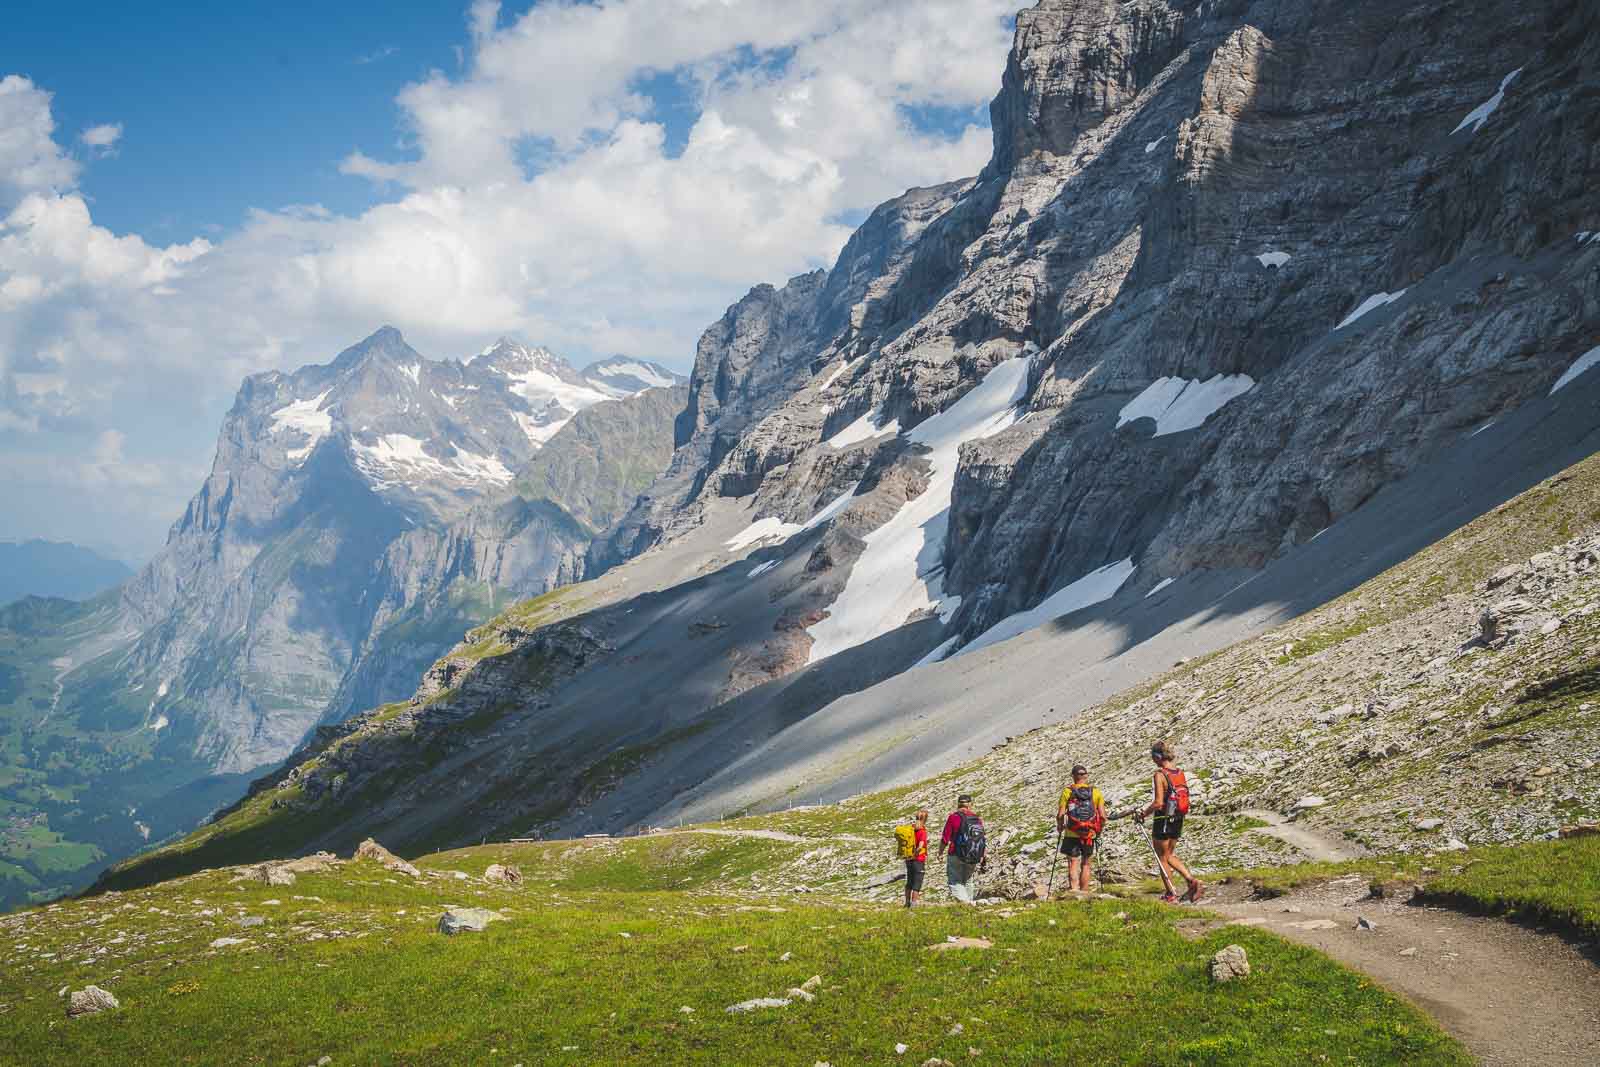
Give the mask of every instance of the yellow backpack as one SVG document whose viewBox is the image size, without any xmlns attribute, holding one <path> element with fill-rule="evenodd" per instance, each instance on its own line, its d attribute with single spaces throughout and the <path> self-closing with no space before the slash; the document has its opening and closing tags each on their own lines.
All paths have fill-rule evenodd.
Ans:
<svg viewBox="0 0 1600 1067">
<path fill-rule="evenodd" d="M 916 858 L 915 827 L 909 824 L 897 826 L 894 831 L 896 840 L 898 857 L 903 860 L 910 860 Z"/>
</svg>

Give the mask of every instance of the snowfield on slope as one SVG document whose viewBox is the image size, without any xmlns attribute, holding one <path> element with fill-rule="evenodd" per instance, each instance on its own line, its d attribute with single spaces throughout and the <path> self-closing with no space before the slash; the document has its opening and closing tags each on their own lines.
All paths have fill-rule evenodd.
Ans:
<svg viewBox="0 0 1600 1067">
<path fill-rule="evenodd" d="M 1009 639 L 1071 613 L 1104 601 L 1114 595 L 1137 569 L 1130 558 L 1097 569 L 1070 583 L 1032 608 L 1006 617 L 993 625 L 949 658 L 953 659 Z"/>
<path fill-rule="evenodd" d="M 320 395 L 310 399 L 295 401 L 272 413 L 272 433 L 277 434 L 287 429 L 299 432 L 309 440 L 301 447 L 285 451 L 290 462 L 302 462 L 321 440 L 332 431 L 332 418 L 328 412 L 319 409 L 331 390 L 324 390 Z"/>
<path fill-rule="evenodd" d="M 1120 410 L 1116 428 L 1146 416 L 1156 421 L 1156 437 L 1196 428 L 1224 405 L 1254 387 L 1255 381 L 1247 374 L 1217 375 L 1205 381 L 1168 377 L 1159 378 Z"/>
<path fill-rule="evenodd" d="M 767 517 L 756 520 L 725 542 L 725 547 L 735 551 L 740 551 L 753 545 L 770 540 L 785 540 L 797 534 L 810 530 L 834 517 L 845 507 L 854 495 L 859 483 L 858 481 L 804 523 L 788 523 L 774 516 Z M 756 576 L 756 572 L 752 572 L 751 577 Z"/>
<path fill-rule="evenodd" d="M 927 489 L 903 505 L 887 523 L 865 536 L 865 549 L 852 568 L 847 583 L 829 609 L 830 615 L 807 630 L 814 640 L 807 662 L 813 663 L 898 628 L 914 613 L 934 608 L 944 620 L 959 606 L 959 597 L 944 597 L 942 559 L 950 504 L 961 444 L 997 434 L 1017 422 L 1017 405 L 1024 396 L 1031 357 L 1025 355 L 995 366 L 981 382 L 947 410 L 926 420 L 909 432 L 910 441 L 927 447 L 931 467 Z"/>
</svg>

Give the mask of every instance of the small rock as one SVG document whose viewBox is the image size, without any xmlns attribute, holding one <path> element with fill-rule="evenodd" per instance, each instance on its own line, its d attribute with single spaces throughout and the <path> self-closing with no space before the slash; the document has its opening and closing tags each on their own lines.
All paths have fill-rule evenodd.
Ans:
<svg viewBox="0 0 1600 1067">
<path fill-rule="evenodd" d="M 780 955 L 779 960 L 781 962 L 788 962 L 792 957 L 792 952 L 786 951 Z"/>
<path fill-rule="evenodd" d="M 742 953 L 748 951 L 750 946 L 748 944 L 734 946 L 731 951 L 735 953 Z"/>
<path fill-rule="evenodd" d="M 85 989 L 71 992 L 67 1009 L 67 1017 L 72 1018 L 118 1009 L 121 1005 L 113 994 L 97 986 L 89 985 Z"/>
<path fill-rule="evenodd" d="M 1558 832 L 1559 837 L 1563 839 L 1590 836 L 1600 836 L 1600 823 L 1594 822 L 1581 822 L 1574 824 L 1562 826 Z"/>
<path fill-rule="evenodd" d="M 958 1022 L 951 1027 L 948 1032 L 948 1036 L 957 1036 L 964 1032 L 964 1025 Z"/>
<path fill-rule="evenodd" d="M 210 942 L 209 947 L 213 949 L 223 948 L 248 943 L 245 939 L 230 937 L 221 937 Z"/>
<path fill-rule="evenodd" d="M 1443 818 L 1431 817 L 1417 820 L 1414 824 L 1415 829 L 1419 831 L 1430 831 L 1438 829 L 1444 825 Z"/>
<path fill-rule="evenodd" d="M 816 999 L 814 994 L 808 991 L 798 987 L 794 987 L 787 990 L 785 995 L 793 1000 L 800 1000 L 806 1002 L 812 1002 Z"/>
<path fill-rule="evenodd" d="M 1230 944 L 1215 954 L 1211 962 L 1211 974 L 1214 981 L 1227 982 L 1247 977 L 1251 973 L 1246 952 L 1242 945 Z"/>
<path fill-rule="evenodd" d="M 386 869 L 412 877 L 420 877 L 421 873 L 415 866 L 396 856 L 372 838 L 367 838 L 359 845 L 354 854 L 354 860 L 370 859 L 377 862 Z"/>
<path fill-rule="evenodd" d="M 498 912 L 483 908 L 447 908 L 440 917 L 437 928 L 439 932 L 448 935 L 454 935 L 464 932 L 482 932 L 493 921 L 504 921 L 506 917 Z"/>
<path fill-rule="evenodd" d="M 522 884 L 523 878 L 520 869 L 515 866 L 504 865 L 496 863 L 489 866 L 485 871 L 484 878 L 488 882 L 515 885 Z"/>
<path fill-rule="evenodd" d="M 726 1013 L 735 1014 L 770 1008 L 781 1008 L 789 1006 L 791 1002 L 788 998 L 762 997 L 743 1001 L 729 1006 L 725 1009 Z"/>
<path fill-rule="evenodd" d="M 241 916 L 233 920 L 237 926 L 248 928 L 262 925 L 265 921 L 264 918 L 257 916 Z"/>
<path fill-rule="evenodd" d="M 1522 569 L 1520 565 L 1508 565 L 1497 570 L 1489 576 L 1485 583 L 1485 588 L 1490 591 L 1518 577 Z"/>
<path fill-rule="evenodd" d="M 1338 924 L 1331 920 L 1325 919 L 1316 919 L 1286 924 L 1294 928 L 1309 931 L 1325 930 L 1337 928 Z"/>
<path fill-rule="evenodd" d="M 1298 800 L 1290 810 L 1294 812 L 1319 808 L 1327 805 L 1328 801 L 1325 797 L 1318 795 L 1307 795 Z"/>
<path fill-rule="evenodd" d="M 694 1013 L 694 1008 L 685 1004 L 678 1009 L 678 1013 L 687 1015 Z"/>
<path fill-rule="evenodd" d="M 1418 951 L 1416 947 L 1410 947 L 1400 950 L 1398 954 L 1402 957 L 1414 957 L 1417 955 Z"/>
<path fill-rule="evenodd" d="M 909 1050 L 909 1046 L 903 1043 L 897 1043 L 894 1047 L 895 1055 L 902 1055 Z"/>
<path fill-rule="evenodd" d="M 1533 776 L 1539 778 L 1549 777 L 1555 774 L 1554 768 L 1547 766 L 1542 766 L 1533 772 Z"/>
<path fill-rule="evenodd" d="M 800 988 L 808 992 L 814 992 L 819 989 L 822 983 L 822 977 L 819 975 L 815 975 L 805 981 Z"/>
<path fill-rule="evenodd" d="M 933 1057 L 926 1060 L 922 1063 L 921 1067 L 955 1067 L 951 1062 L 940 1058 Z"/>
<path fill-rule="evenodd" d="M 1376 925 L 1364 917 L 1358 916 L 1357 925 L 1357 929 L 1361 930 L 1370 931 L 1376 930 Z"/>
<path fill-rule="evenodd" d="M 945 942 L 927 946 L 929 950 L 940 951 L 962 949 L 988 949 L 992 947 L 992 941 L 981 938 L 960 937 L 950 936 Z"/>
</svg>

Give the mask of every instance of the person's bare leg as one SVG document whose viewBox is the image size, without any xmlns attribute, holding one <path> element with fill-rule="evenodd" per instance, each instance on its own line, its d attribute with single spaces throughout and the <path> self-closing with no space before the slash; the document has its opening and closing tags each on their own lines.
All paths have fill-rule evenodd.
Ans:
<svg viewBox="0 0 1600 1067">
<path fill-rule="evenodd" d="M 1175 841 L 1167 841 L 1165 850 L 1166 860 L 1169 868 L 1177 871 L 1185 880 L 1188 885 L 1188 895 L 1194 898 L 1201 883 L 1176 856 L 1174 851 Z"/>
<path fill-rule="evenodd" d="M 1079 889 L 1084 892 L 1088 892 L 1090 888 L 1091 877 L 1092 873 L 1092 858 L 1086 857 L 1081 860 Z"/>
<path fill-rule="evenodd" d="M 1067 886 L 1069 891 L 1077 888 L 1078 875 L 1077 873 L 1082 860 L 1078 857 L 1074 856 L 1069 858 L 1067 874 Z"/>
<path fill-rule="evenodd" d="M 1174 859 L 1172 850 L 1173 842 L 1165 839 L 1153 839 L 1158 859 L 1158 863 L 1166 876 L 1165 881 L 1170 885 L 1173 870 L 1172 863 Z"/>
</svg>

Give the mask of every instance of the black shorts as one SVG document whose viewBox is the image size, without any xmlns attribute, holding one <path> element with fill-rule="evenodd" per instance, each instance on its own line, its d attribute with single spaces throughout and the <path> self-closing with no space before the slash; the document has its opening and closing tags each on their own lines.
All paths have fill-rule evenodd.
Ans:
<svg viewBox="0 0 1600 1067">
<path fill-rule="evenodd" d="M 1185 815 L 1174 815 L 1170 816 L 1160 815 L 1154 818 L 1153 827 L 1153 837 L 1158 840 L 1177 840 L 1181 838 Z"/>
<path fill-rule="evenodd" d="M 918 860 L 905 860 L 906 868 L 907 888 L 912 891 L 921 891 L 924 885 L 926 862 Z"/>
<path fill-rule="evenodd" d="M 1092 857 L 1095 847 L 1094 842 L 1084 843 L 1081 839 L 1071 835 L 1066 835 L 1062 840 L 1060 850 L 1062 855 L 1072 858 L 1080 858 L 1087 859 Z"/>
</svg>

